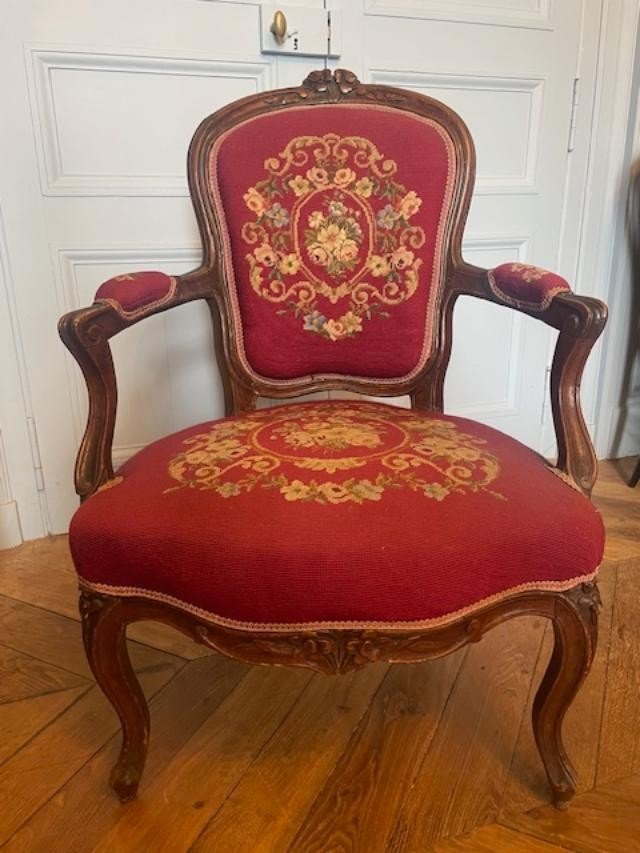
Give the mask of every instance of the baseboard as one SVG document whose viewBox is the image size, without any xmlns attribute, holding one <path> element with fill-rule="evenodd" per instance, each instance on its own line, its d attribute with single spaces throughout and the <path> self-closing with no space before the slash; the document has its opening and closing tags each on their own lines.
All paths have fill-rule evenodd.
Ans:
<svg viewBox="0 0 640 853">
<path fill-rule="evenodd" d="M 13 501 L 0 504 L 0 550 L 7 549 L 15 547 L 23 542 L 22 534 L 19 519 L 17 504 Z"/>
</svg>

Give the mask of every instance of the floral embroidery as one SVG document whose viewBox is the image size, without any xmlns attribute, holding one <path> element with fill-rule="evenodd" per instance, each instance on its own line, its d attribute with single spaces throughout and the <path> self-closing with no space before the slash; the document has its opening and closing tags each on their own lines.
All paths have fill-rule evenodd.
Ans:
<svg viewBox="0 0 640 853">
<path fill-rule="evenodd" d="M 529 283 L 540 280 L 546 276 L 551 274 L 548 270 L 539 267 L 518 263 L 513 263 L 511 266 L 511 272 L 520 274 L 521 278 L 526 282 Z"/>
<path fill-rule="evenodd" d="M 261 488 L 275 490 L 287 501 L 304 501 L 323 504 L 358 503 L 381 500 L 387 491 L 407 488 L 432 500 L 442 501 L 451 495 L 485 491 L 497 498 L 505 498 L 487 488 L 500 474 L 499 460 L 484 448 L 485 441 L 459 431 L 453 422 L 438 418 L 420 417 L 410 410 L 391 411 L 375 404 L 341 405 L 323 403 L 299 407 L 299 411 L 279 415 L 273 411 L 256 412 L 245 417 L 216 423 L 207 431 L 184 440 L 184 450 L 170 462 L 168 472 L 180 485 L 168 490 L 184 487 L 213 491 L 226 499 Z M 355 470 L 364 468 L 363 476 L 354 476 Z M 349 471 L 343 479 L 334 475 Z M 309 480 L 303 472 L 314 472 Z M 333 479 L 320 478 L 321 472 Z"/>
<path fill-rule="evenodd" d="M 334 342 L 355 336 L 363 330 L 363 320 L 390 316 L 387 309 L 406 301 L 417 291 L 421 261 L 414 253 L 426 242 L 423 229 L 409 221 L 420 211 L 421 198 L 395 179 L 398 164 L 382 155 L 371 141 L 362 137 L 343 137 L 330 133 L 323 136 L 294 137 L 279 155 L 265 160 L 267 177 L 248 189 L 243 198 L 255 219 L 242 226 L 242 239 L 254 249 L 246 255 L 251 286 L 260 297 L 282 306 L 277 313 L 302 319 L 302 328 Z"/>
</svg>

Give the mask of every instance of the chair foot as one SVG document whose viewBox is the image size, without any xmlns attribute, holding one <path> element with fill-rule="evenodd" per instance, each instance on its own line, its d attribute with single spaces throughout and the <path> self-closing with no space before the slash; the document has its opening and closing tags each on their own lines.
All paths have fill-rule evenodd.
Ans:
<svg viewBox="0 0 640 853">
<path fill-rule="evenodd" d="M 596 584 L 588 582 L 558 595 L 553 615 L 554 648 L 546 671 L 535 698 L 533 708 L 533 726 L 536 742 L 551 786 L 553 805 L 559 809 L 566 809 L 576 792 L 577 783 L 575 771 L 566 753 L 562 739 L 562 721 L 578 690 L 590 669 L 596 645 L 597 631 L 597 611 L 600 601 Z"/>
<path fill-rule="evenodd" d="M 128 802 L 136 797 L 146 758 L 149 738 L 149 711 L 144 695 L 130 662 L 126 642 L 126 618 L 122 600 L 118 598 L 82 591 L 80 598 L 80 611 L 82 619 L 84 645 L 91 668 L 98 684 L 115 709 L 122 726 L 123 739 L 119 757 L 110 775 L 110 785 L 122 802 Z"/>
<path fill-rule="evenodd" d="M 129 758 L 123 761 L 121 756 L 114 766 L 110 775 L 109 783 L 121 802 L 124 803 L 131 801 L 137 796 L 138 787 L 144 766 L 144 756 L 141 761 Z"/>
</svg>

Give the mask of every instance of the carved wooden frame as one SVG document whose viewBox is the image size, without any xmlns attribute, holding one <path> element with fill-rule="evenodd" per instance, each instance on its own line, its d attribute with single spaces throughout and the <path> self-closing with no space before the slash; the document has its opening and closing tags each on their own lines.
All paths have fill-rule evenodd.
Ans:
<svg viewBox="0 0 640 853">
<path fill-rule="evenodd" d="M 201 268 L 177 278 L 173 298 L 127 318 L 103 302 L 64 315 L 59 326 L 62 339 L 82 368 L 89 392 L 89 418 L 76 463 L 75 488 L 83 501 L 114 476 L 111 455 L 118 391 L 108 339 L 146 317 L 195 299 L 206 299 L 211 310 L 228 414 L 252 411 L 259 396 L 287 398 L 314 391 L 338 388 L 375 395 L 409 394 L 414 408 L 442 412 L 444 379 L 450 355 L 453 307 L 459 295 L 470 295 L 502 304 L 489 285 L 487 271 L 465 263 L 461 251 L 462 234 L 473 187 L 476 160 L 470 134 L 461 119 L 444 105 L 421 95 L 382 85 L 362 85 L 350 71 L 314 71 L 300 87 L 258 94 L 229 105 L 206 119 L 197 130 L 189 150 L 189 183 L 203 242 L 204 257 Z M 239 358 L 216 217 L 208 188 L 208 154 L 218 135 L 249 117 L 302 104 L 342 103 L 379 103 L 439 120 L 451 135 L 459 165 L 445 242 L 447 248 L 439 296 L 433 354 L 421 372 L 409 381 L 382 385 L 370 380 L 311 377 L 296 384 L 258 381 L 247 375 Z M 123 727 L 123 747 L 110 780 L 121 801 L 135 797 L 146 757 L 149 729 L 149 711 L 126 651 L 126 626 L 143 618 L 164 622 L 218 652 L 249 663 L 307 667 L 325 673 L 345 673 L 373 661 L 414 662 L 437 658 L 481 637 L 495 625 L 519 615 L 539 615 L 553 620 L 555 647 L 533 706 L 533 729 L 557 807 L 565 807 L 576 789 L 575 774 L 562 744 L 561 725 L 567 709 L 588 672 L 596 646 L 598 591 L 595 582 L 581 584 L 568 591 L 532 591 L 515 593 L 442 626 L 421 630 L 399 627 L 392 630 L 344 629 L 280 632 L 231 629 L 193 615 L 178 607 L 141 597 L 121 597 L 82 589 L 80 603 L 85 649 L 97 682 L 117 711 Z M 551 375 L 552 408 L 559 451 L 557 469 L 581 491 L 589 496 L 597 473 L 596 458 L 580 408 L 580 382 L 585 362 L 606 321 L 606 306 L 595 299 L 562 292 L 542 311 L 526 311 L 559 331 Z"/>
</svg>

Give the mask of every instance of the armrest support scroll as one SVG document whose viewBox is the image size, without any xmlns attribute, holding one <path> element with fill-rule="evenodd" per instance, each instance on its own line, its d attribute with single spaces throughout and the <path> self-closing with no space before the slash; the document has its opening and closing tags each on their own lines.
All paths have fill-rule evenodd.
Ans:
<svg viewBox="0 0 640 853">
<path fill-rule="evenodd" d="M 540 299 L 515 300 L 495 286 L 496 273 L 463 263 L 455 271 L 452 283 L 453 291 L 459 295 L 472 295 L 522 312 L 541 320 L 559 331 L 552 364 L 550 389 L 553 418 L 558 450 L 557 468 L 583 493 L 589 497 L 597 475 L 597 460 L 581 408 L 580 397 L 580 385 L 587 358 L 605 326 L 607 318 L 607 306 L 598 299 L 573 294 L 565 280 L 550 273 L 544 289 L 539 291 Z"/>
<path fill-rule="evenodd" d="M 111 455 L 117 407 L 117 384 L 109 339 L 119 332 L 145 318 L 193 300 L 213 297 L 214 287 L 210 272 L 203 268 L 174 278 L 161 274 L 135 274 L 111 279 L 99 288 L 93 305 L 67 313 L 59 321 L 59 333 L 64 343 L 79 364 L 87 386 L 89 401 L 89 410 L 87 424 L 77 457 L 75 469 L 75 488 L 82 501 L 114 477 Z M 142 287 L 135 287 L 136 278 L 143 276 L 155 275 L 156 286 L 150 288 L 148 279 L 142 279 Z M 130 292 L 126 293 L 125 284 L 130 285 Z"/>
</svg>

